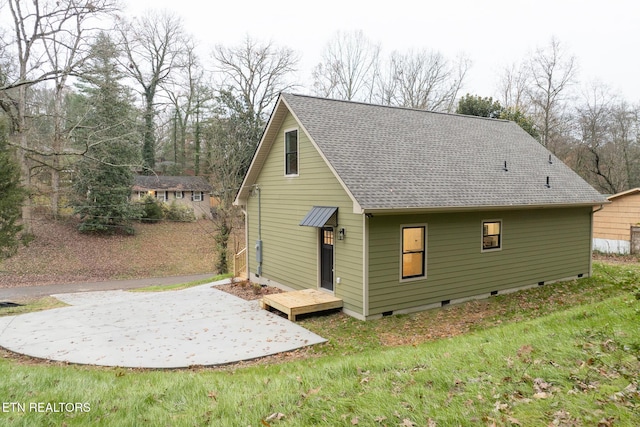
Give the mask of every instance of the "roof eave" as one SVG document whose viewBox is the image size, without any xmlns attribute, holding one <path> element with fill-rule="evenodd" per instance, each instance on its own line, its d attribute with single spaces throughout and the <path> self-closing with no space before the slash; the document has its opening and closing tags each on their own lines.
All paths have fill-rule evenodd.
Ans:
<svg viewBox="0 0 640 427">
<path fill-rule="evenodd" d="M 232 205 L 239 206 L 245 206 L 251 193 L 251 188 L 254 184 L 264 163 L 275 138 L 271 138 L 271 134 L 277 131 L 282 123 L 288 107 L 282 104 L 284 101 L 281 93 L 278 99 L 265 128 L 260 141 L 253 155 L 252 160 L 234 201 Z"/>
<path fill-rule="evenodd" d="M 640 192 L 640 188 L 634 188 L 609 196 L 607 199 L 611 201 L 612 200 L 632 194 L 638 193 Z"/>
<path fill-rule="evenodd" d="M 397 207 L 367 208 L 363 208 L 361 214 L 398 214 L 421 213 L 440 213 L 480 211 L 512 210 L 533 209 L 569 208 L 572 207 L 589 207 L 598 206 L 611 203 L 607 201 L 597 202 L 568 203 L 546 204 L 510 205 L 488 205 L 466 206 L 449 206 L 427 207 Z"/>
</svg>

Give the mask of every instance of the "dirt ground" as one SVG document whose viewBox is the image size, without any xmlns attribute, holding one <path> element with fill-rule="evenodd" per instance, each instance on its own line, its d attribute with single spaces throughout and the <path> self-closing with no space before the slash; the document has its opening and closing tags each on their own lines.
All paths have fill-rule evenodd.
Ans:
<svg viewBox="0 0 640 427">
<path fill-rule="evenodd" d="M 136 234 L 132 236 L 124 235 L 105 236 L 79 233 L 76 229 L 77 221 L 70 219 L 56 221 L 39 216 L 32 224 L 35 238 L 28 246 L 20 248 L 15 256 L 0 262 L 0 288 L 86 282 L 209 273 L 214 273 L 216 257 L 215 228 L 212 221 L 202 220 L 195 222 L 162 222 L 155 224 L 134 223 Z"/>
<path fill-rule="evenodd" d="M 258 284 L 254 284 L 247 281 L 238 281 L 233 283 L 224 285 L 217 285 L 216 288 L 246 300 L 256 300 L 262 298 L 264 295 L 275 294 L 283 292 L 281 289 L 268 286 L 262 286 Z"/>
</svg>

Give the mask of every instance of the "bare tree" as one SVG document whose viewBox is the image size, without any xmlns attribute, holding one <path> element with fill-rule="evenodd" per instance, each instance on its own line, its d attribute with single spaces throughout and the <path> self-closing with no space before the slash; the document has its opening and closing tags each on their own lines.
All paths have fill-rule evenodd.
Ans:
<svg viewBox="0 0 640 427">
<path fill-rule="evenodd" d="M 352 100 L 369 102 L 373 100 L 377 78 L 379 73 L 379 64 L 380 46 L 366 38 L 362 31 L 350 32 L 338 32 L 326 46 L 322 58 L 322 62 L 317 65 L 313 72 L 313 88 L 316 95 L 347 100 Z"/>
<path fill-rule="evenodd" d="M 530 81 L 529 68 L 524 64 L 519 65 L 513 64 L 511 66 L 504 69 L 501 79 L 498 83 L 498 91 L 500 95 L 498 100 L 503 107 L 518 111 L 525 113 L 529 110 L 529 106 L 527 96 Z"/>
<path fill-rule="evenodd" d="M 566 110 L 570 86 L 575 83 L 577 71 L 576 60 L 574 56 L 568 56 L 562 49 L 559 41 L 553 38 L 545 49 L 538 49 L 529 64 L 531 81 L 530 98 L 534 112 L 533 116 L 536 121 L 541 143 L 553 152 L 561 156 L 559 152 L 562 139 L 567 133 L 566 125 L 568 121 L 566 117 Z"/>
<path fill-rule="evenodd" d="M 173 72 L 185 66 L 185 53 L 189 44 L 181 19 L 167 12 L 148 11 L 143 16 L 121 24 L 119 30 L 125 55 L 123 66 L 133 80 L 138 84 L 144 103 L 144 125 L 142 159 L 145 167 L 150 171 L 155 165 L 155 109 L 156 97 L 163 83 L 167 82 Z"/>
<path fill-rule="evenodd" d="M 88 36 L 92 29 L 87 26 L 92 19 L 115 10 L 114 0 L 51 0 L 28 2 L 17 0 L 9 0 L 4 4 L 8 5 L 12 21 L 13 41 L 4 44 L 14 58 L 15 67 L 5 70 L 0 91 L 4 111 L 12 114 L 13 132 L 17 137 L 18 159 L 21 170 L 21 184 L 29 190 L 31 187 L 31 171 L 34 158 L 55 160 L 46 163 L 53 167 L 54 175 L 59 168 L 58 158 L 64 154 L 62 139 L 62 128 L 58 126 L 58 134 L 50 147 L 35 147 L 30 144 L 27 134 L 29 126 L 27 111 L 28 90 L 35 85 L 52 82 L 56 91 L 62 96 L 68 78 L 85 59 L 87 54 Z M 31 226 L 31 202 L 28 198 L 23 207 L 22 215 L 25 231 L 29 234 Z M 58 209 L 56 197 L 54 208 Z"/>
<path fill-rule="evenodd" d="M 389 74 L 380 78 L 380 97 L 383 103 L 405 107 L 439 111 L 453 111 L 458 92 L 461 88 L 470 63 L 464 56 L 456 63 L 449 61 L 439 52 L 422 50 L 417 52 L 410 52 L 403 54 L 395 51 L 391 56 L 390 61 Z"/>
<path fill-rule="evenodd" d="M 192 121 L 192 117 L 197 111 L 199 96 L 201 95 L 198 90 L 202 89 L 203 76 L 204 70 L 200 67 L 193 43 L 187 43 L 185 53 L 185 61 L 183 72 L 178 75 L 167 84 L 163 84 L 164 91 L 169 99 L 172 111 L 172 136 L 171 136 L 173 156 L 176 167 L 179 166 L 182 171 L 186 168 L 187 154 L 187 137 L 189 126 Z"/>
<path fill-rule="evenodd" d="M 212 184 L 220 200 L 216 216 L 217 240 L 219 248 L 218 269 L 226 272 L 227 254 L 230 237 L 239 216 L 232 203 L 259 141 L 269 111 L 275 102 L 280 92 L 292 89 L 297 86 L 291 79 L 300 58 L 290 48 L 278 47 L 271 43 L 261 44 L 248 36 L 241 45 L 234 47 L 216 46 L 213 52 L 214 70 L 219 81 L 219 89 L 216 98 L 218 110 L 217 117 L 212 118 L 205 129 L 207 152 L 207 170 L 211 177 Z"/>
<path fill-rule="evenodd" d="M 638 110 L 628 105 L 617 96 L 611 93 L 609 88 L 599 83 L 591 85 L 583 95 L 583 100 L 576 108 L 577 123 L 580 131 L 580 144 L 572 166 L 597 188 L 606 193 L 617 193 L 638 184 L 637 174 L 640 169 L 640 147 L 638 143 Z"/>
<path fill-rule="evenodd" d="M 291 81 L 291 76 L 296 70 L 300 58 L 292 49 L 285 47 L 279 47 L 270 42 L 262 44 L 248 35 L 242 44 L 232 47 L 216 46 L 212 53 L 214 71 L 217 75 L 221 89 L 231 92 L 233 96 L 239 98 L 249 113 L 263 120 L 269 112 L 280 92 L 290 90 L 298 85 Z"/>
</svg>

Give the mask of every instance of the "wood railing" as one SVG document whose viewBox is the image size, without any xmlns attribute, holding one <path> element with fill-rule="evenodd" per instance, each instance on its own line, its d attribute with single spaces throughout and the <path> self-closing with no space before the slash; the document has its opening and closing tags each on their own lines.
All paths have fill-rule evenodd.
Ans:
<svg viewBox="0 0 640 427">
<path fill-rule="evenodd" d="M 247 260 L 246 253 L 246 248 L 241 250 L 241 251 L 234 255 L 234 262 L 233 269 L 234 277 L 239 278 L 244 278 L 244 279 L 248 278 Z"/>
</svg>

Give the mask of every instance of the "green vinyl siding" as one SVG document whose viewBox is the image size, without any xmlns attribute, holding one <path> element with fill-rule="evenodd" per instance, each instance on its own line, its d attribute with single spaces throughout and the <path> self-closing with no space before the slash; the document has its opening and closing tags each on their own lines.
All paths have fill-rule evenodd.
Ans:
<svg viewBox="0 0 640 427">
<path fill-rule="evenodd" d="M 376 215 L 369 220 L 369 289 L 370 315 L 415 307 L 473 296 L 581 275 L 588 275 L 590 266 L 590 238 L 591 208 L 556 208 L 547 209 L 413 215 Z M 426 247 L 426 279 L 404 282 L 400 280 L 400 253 L 401 224 L 427 224 L 428 229 Z M 482 251 L 482 220 L 501 220 L 501 250 Z"/>
<path fill-rule="evenodd" d="M 317 288 L 319 281 L 319 228 L 298 225 L 313 206 L 338 206 L 338 228 L 345 228 L 347 237 L 343 240 L 335 240 L 334 251 L 334 291 L 336 296 L 343 299 L 345 307 L 357 313 L 363 313 L 363 258 L 362 251 L 363 215 L 353 214 L 353 203 L 303 130 L 289 113 L 280 128 L 256 182 L 260 189 L 261 232 L 263 244 L 262 277 L 296 289 Z M 247 203 L 247 218 L 250 272 L 255 273 L 257 268 L 254 245 L 258 238 L 258 196 L 255 190 Z M 285 176 L 285 155 L 284 132 L 298 128 L 298 176 Z M 337 276 L 342 281 L 335 284 Z"/>
</svg>

